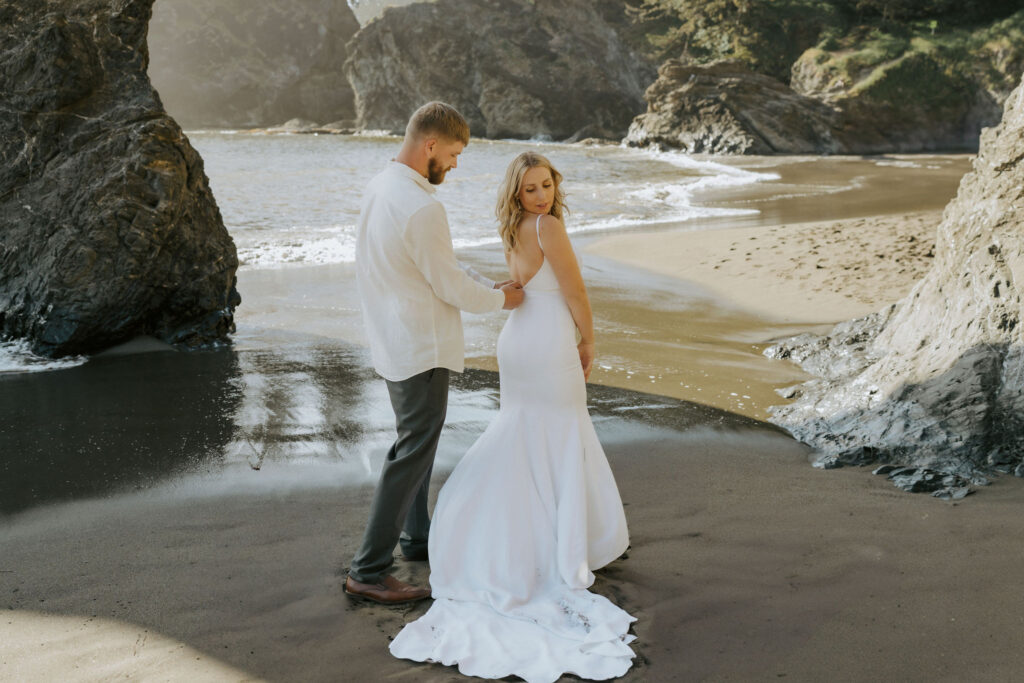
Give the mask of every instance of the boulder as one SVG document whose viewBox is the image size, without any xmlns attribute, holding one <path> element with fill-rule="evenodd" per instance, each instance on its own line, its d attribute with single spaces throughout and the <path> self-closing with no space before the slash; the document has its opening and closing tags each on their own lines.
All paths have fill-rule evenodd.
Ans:
<svg viewBox="0 0 1024 683">
<path fill-rule="evenodd" d="M 539 3 L 531 0 L 441 0 L 386 9 L 380 17 L 370 22 L 350 41 L 345 71 L 355 92 L 358 126 L 363 129 L 402 132 L 412 111 L 429 100 L 443 100 L 457 107 L 468 120 L 474 135 L 496 138 L 535 138 L 567 139 L 580 132 L 579 137 L 622 138 L 634 116 L 644 110 L 643 89 L 653 78 L 653 68 L 628 48 L 600 11 L 605 8 L 587 0 Z"/>
<path fill-rule="evenodd" d="M 147 77 L 146 33 L 153 0 L 38 0 L 31 3 L 0 1 L 0 80 L 4 85 L 0 124 L 0 337 L 30 339 L 35 351 L 52 356 L 92 352 L 144 333 L 174 344 L 201 345 L 221 340 L 233 329 L 233 310 L 240 300 L 234 286 L 237 256 L 203 172 L 203 162 L 175 121 L 166 114 Z"/>
<path fill-rule="evenodd" d="M 353 94 L 342 69 L 347 54 L 344 46 L 360 27 L 347 3 L 337 0 L 276 0 L 272 2 L 254 2 L 250 0 L 161 0 L 156 3 L 150 27 L 149 43 L 151 52 L 150 77 L 169 113 L 186 128 L 216 127 L 229 128 L 267 127 L 294 118 L 330 121 L 355 118 Z"/>
<path fill-rule="evenodd" d="M 827 153 L 839 151 L 840 145 L 830 133 L 836 123 L 837 113 L 830 107 L 810 97 L 802 96 L 772 77 L 756 73 L 738 61 L 724 61 L 706 65 L 691 65 L 678 60 L 668 60 L 659 70 L 658 78 L 645 92 L 649 110 L 634 119 L 624 142 L 632 146 L 654 146 L 681 150 L 692 153 L 724 154 Z"/>
<path fill-rule="evenodd" d="M 806 335 L 781 342 L 765 351 L 769 356 L 793 358 L 819 377 L 803 385 L 795 402 L 774 408 L 771 420 L 822 452 L 825 461 L 853 453 L 855 464 L 863 464 L 865 451 L 875 459 L 970 477 L 992 471 L 1024 473 L 1024 230 L 1024 89 L 1023 82 L 1007 97 L 1001 123 L 982 132 L 980 151 L 938 227 L 934 266 L 905 298 L 885 310 L 862 319 L 843 323 L 822 338 Z"/>
</svg>

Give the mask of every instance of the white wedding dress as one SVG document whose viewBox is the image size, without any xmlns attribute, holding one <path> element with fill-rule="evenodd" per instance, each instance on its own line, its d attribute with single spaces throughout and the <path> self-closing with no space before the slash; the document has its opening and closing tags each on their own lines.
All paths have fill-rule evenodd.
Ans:
<svg viewBox="0 0 1024 683">
<path fill-rule="evenodd" d="M 490 679 L 516 675 L 532 683 L 555 681 L 566 672 L 598 681 L 623 675 L 629 668 L 634 654 L 628 644 L 635 638 L 626 632 L 634 618 L 605 598 L 586 590 L 595 581 L 592 571 L 619 557 L 629 545 L 626 522 L 619 492 L 587 411 L 585 383 L 575 341 L 575 324 L 547 259 L 526 286 L 524 304 L 512 311 L 498 339 L 500 409 L 496 418 L 468 451 L 439 493 L 428 542 L 433 603 L 426 615 L 404 627 L 389 648 L 399 658 L 456 665 L 463 674 Z"/>
</svg>

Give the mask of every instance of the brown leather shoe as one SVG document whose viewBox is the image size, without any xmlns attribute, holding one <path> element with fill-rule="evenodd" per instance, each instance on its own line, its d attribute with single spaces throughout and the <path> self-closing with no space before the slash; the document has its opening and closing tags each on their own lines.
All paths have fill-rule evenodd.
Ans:
<svg viewBox="0 0 1024 683">
<path fill-rule="evenodd" d="M 407 603 L 429 598 L 431 594 L 429 589 L 415 587 L 402 582 L 391 575 L 387 575 L 382 578 L 380 583 L 374 584 L 369 584 L 356 581 L 350 576 L 346 578 L 344 589 L 347 594 L 351 596 L 389 605 Z"/>
</svg>

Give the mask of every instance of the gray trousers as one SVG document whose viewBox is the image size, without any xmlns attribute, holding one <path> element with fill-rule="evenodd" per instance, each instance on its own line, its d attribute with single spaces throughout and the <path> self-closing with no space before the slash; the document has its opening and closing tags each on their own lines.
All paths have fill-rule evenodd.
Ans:
<svg viewBox="0 0 1024 683">
<path fill-rule="evenodd" d="M 371 505 L 369 517 L 362 543 L 351 564 L 349 574 L 354 580 L 366 583 L 378 583 L 388 572 L 394 561 L 393 552 L 399 540 L 404 553 L 414 556 L 426 552 L 430 523 L 427 505 L 429 482 L 436 450 L 446 415 L 449 381 L 449 369 L 435 368 L 398 382 L 386 381 L 396 420 L 397 438 L 387 454 Z"/>
</svg>

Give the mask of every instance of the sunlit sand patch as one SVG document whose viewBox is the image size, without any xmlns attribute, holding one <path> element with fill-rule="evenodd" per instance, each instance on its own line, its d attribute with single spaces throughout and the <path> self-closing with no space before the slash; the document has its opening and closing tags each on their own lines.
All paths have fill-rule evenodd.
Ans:
<svg viewBox="0 0 1024 683">
<path fill-rule="evenodd" d="M 0 679 L 17 681 L 83 681 L 112 680 L 118 678 L 152 680 L 186 680 L 191 682 L 248 681 L 261 680 L 187 645 L 143 626 L 87 615 L 54 615 L 25 611 L 7 611 L 0 621 Z"/>
</svg>

